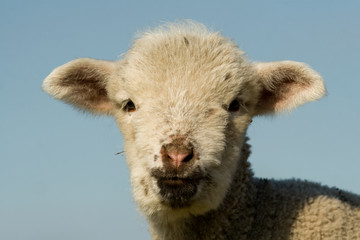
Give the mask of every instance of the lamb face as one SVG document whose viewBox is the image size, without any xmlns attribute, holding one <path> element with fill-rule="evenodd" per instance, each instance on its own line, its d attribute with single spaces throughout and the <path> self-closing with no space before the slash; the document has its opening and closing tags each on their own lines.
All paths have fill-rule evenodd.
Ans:
<svg viewBox="0 0 360 240">
<path fill-rule="evenodd" d="M 203 39 L 196 35 L 179 35 L 158 37 L 155 42 L 145 37 L 137 41 L 124 60 L 118 74 L 110 80 L 111 84 L 107 88 L 112 100 L 120 106 L 115 115 L 125 139 L 126 155 L 130 168 L 135 198 L 143 210 L 151 214 L 155 211 L 176 211 L 181 210 L 181 214 L 200 214 L 216 207 L 220 204 L 226 193 L 236 168 L 247 127 L 251 119 L 257 94 L 256 90 L 255 71 L 243 58 L 239 49 L 232 43 L 214 33 Z"/>
<path fill-rule="evenodd" d="M 216 33 L 212 33 L 200 26 L 184 26 L 175 24 L 166 29 L 162 28 L 146 33 L 137 40 L 123 59 L 115 62 L 89 59 L 77 59 L 57 68 L 45 79 L 43 86 L 44 90 L 57 98 L 89 112 L 112 115 L 116 119 L 125 141 L 125 152 L 131 175 L 134 196 L 144 214 L 150 218 L 156 216 L 168 220 L 194 215 L 199 215 L 218 207 L 224 198 L 228 190 L 241 155 L 247 128 L 253 116 L 286 111 L 310 101 L 317 100 L 326 93 L 322 78 L 305 64 L 290 61 L 267 63 L 248 63 L 239 49 L 235 44 Z"/>
</svg>

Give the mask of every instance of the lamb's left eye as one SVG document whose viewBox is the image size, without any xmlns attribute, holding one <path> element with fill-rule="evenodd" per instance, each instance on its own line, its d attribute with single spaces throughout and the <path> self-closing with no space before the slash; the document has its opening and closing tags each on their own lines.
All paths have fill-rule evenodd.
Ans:
<svg viewBox="0 0 360 240">
<path fill-rule="evenodd" d="M 239 111 L 241 107 L 241 103 L 239 99 L 235 99 L 229 104 L 228 109 L 228 111 L 231 112 L 235 112 Z"/>
<path fill-rule="evenodd" d="M 124 111 L 129 112 L 134 112 L 136 111 L 136 107 L 134 103 L 129 99 L 125 105 L 123 109 Z"/>
</svg>

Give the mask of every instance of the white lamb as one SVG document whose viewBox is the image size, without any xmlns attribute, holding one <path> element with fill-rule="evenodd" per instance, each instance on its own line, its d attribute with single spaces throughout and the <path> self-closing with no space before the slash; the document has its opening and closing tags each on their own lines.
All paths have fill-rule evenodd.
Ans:
<svg viewBox="0 0 360 240">
<path fill-rule="evenodd" d="M 126 156 L 130 171 L 134 198 L 149 222 L 152 239 L 360 239 L 360 196 L 310 182 L 294 180 L 280 181 L 254 178 L 247 159 L 250 153 L 246 132 L 254 116 L 284 112 L 322 97 L 326 92 L 322 78 L 305 64 L 289 61 L 262 63 L 249 63 L 235 44 L 217 33 L 210 32 L 200 24 L 189 23 L 167 25 L 145 33 L 136 40 L 123 59 L 115 62 L 90 59 L 77 59 L 55 69 L 45 80 L 43 86 L 44 90 L 56 98 L 96 114 L 106 114 L 114 116 L 124 137 Z"/>
</svg>

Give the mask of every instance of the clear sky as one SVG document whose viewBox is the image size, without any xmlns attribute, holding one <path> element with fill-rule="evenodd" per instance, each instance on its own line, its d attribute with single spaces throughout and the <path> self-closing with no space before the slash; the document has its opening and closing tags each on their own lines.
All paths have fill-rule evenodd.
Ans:
<svg viewBox="0 0 360 240">
<path fill-rule="evenodd" d="M 256 176 L 281 179 L 294 178 L 306 179 L 360 193 L 360 21 L 360 1 L 305 0 L 261 1 L 216 1 L 170 0 L 136 1 L 100 1 L 90 0 L 34 1 L 1 0 L 0 5 L 0 233 L 0 240 L 80 240 L 150 239 L 146 224 L 132 200 L 128 169 L 123 156 L 114 154 L 122 150 L 123 140 L 112 118 L 96 117 L 82 114 L 67 105 L 52 99 L 41 90 L 42 81 L 54 68 L 75 58 L 84 57 L 113 60 L 118 59 L 130 46 L 135 32 L 167 22 L 182 19 L 192 19 L 203 23 L 231 38 L 246 52 L 251 61 L 294 60 L 308 63 L 324 77 L 328 90 L 328 96 L 320 101 L 306 105 L 289 114 L 274 118 L 256 118 L 249 130 L 253 153 L 250 159 Z"/>
</svg>

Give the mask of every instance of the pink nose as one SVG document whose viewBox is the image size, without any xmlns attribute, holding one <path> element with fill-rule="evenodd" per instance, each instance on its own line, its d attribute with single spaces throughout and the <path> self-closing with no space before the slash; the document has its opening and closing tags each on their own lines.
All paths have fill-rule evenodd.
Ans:
<svg viewBox="0 0 360 240">
<path fill-rule="evenodd" d="M 174 167 L 178 168 L 184 163 L 189 162 L 192 158 L 193 160 L 194 155 L 192 150 L 188 152 L 184 152 L 178 153 L 180 152 L 173 152 L 175 153 L 169 152 L 167 153 L 168 157 L 169 158 L 171 162 Z"/>
</svg>

